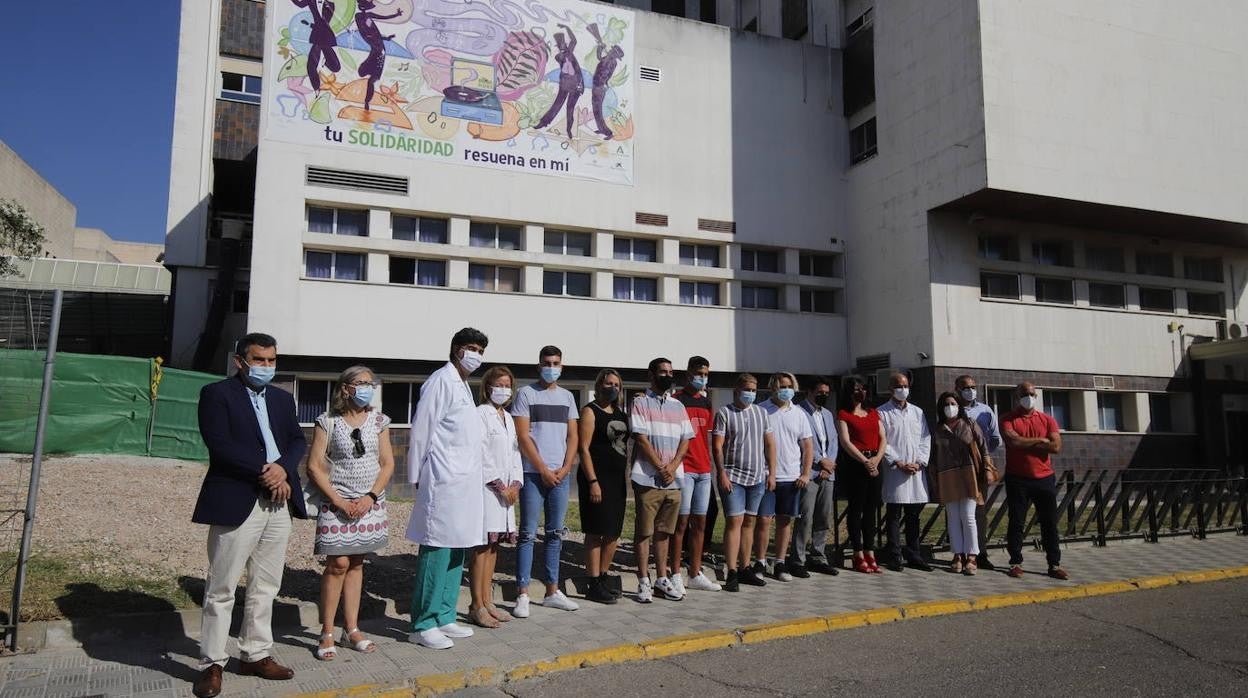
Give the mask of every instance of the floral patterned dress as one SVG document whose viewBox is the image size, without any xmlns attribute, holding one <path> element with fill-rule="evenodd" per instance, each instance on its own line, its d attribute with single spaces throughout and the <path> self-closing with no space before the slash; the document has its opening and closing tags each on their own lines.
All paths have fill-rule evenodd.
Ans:
<svg viewBox="0 0 1248 698">
<path fill-rule="evenodd" d="M 328 434 L 327 462 L 331 484 L 342 498 L 352 500 L 367 496 L 380 471 L 379 452 L 379 439 L 381 432 L 389 426 L 391 419 L 379 412 L 373 412 L 359 428 L 365 454 L 357 457 L 354 439 L 350 436 L 354 430 L 340 415 L 321 414 L 316 423 Z M 317 518 L 314 555 L 357 555 L 376 551 L 385 547 L 388 541 L 388 519 L 385 492 L 380 492 L 378 501 L 360 519 L 350 520 L 328 502 L 322 502 Z"/>
</svg>

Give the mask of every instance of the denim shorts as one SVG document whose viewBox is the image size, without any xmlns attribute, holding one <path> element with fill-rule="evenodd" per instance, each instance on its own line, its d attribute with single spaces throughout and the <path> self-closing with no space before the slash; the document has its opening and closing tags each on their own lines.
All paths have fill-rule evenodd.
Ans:
<svg viewBox="0 0 1248 698">
<path fill-rule="evenodd" d="M 734 483 L 730 492 L 720 492 L 724 516 L 740 516 L 744 514 L 755 515 L 760 514 L 760 506 L 766 493 L 766 481 L 761 481 L 753 485 L 745 486 Z"/>
<path fill-rule="evenodd" d="M 796 487 L 795 480 L 786 482 L 777 482 L 774 493 L 774 500 L 773 513 L 778 516 L 794 518 L 800 517 L 801 511 L 800 503 L 802 490 Z"/>
<path fill-rule="evenodd" d="M 692 514 L 702 516 L 708 512 L 712 483 L 712 473 L 703 473 L 695 474 L 686 472 L 683 476 L 681 488 L 681 500 L 679 515 L 683 516 Z"/>
</svg>

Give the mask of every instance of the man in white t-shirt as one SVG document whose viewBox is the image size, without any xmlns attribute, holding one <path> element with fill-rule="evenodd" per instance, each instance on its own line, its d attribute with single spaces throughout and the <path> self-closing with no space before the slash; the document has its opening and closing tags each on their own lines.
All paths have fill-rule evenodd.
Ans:
<svg viewBox="0 0 1248 698">
<path fill-rule="evenodd" d="M 775 559 L 773 575 L 779 581 L 792 581 L 793 577 L 787 570 L 785 560 L 791 539 L 793 519 L 801 515 L 800 496 L 810 481 L 813 458 L 813 430 L 807 413 L 792 402 L 799 386 L 795 376 L 787 372 L 780 372 L 773 375 L 769 383 L 771 398 L 761 406 L 769 413 L 776 449 L 776 486 L 774 492 L 764 497 L 773 499 L 770 509 L 776 518 Z M 771 517 L 760 512 L 761 524 L 767 531 Z M 765 549 L 757 551 L 760 558 L 766 554 Z"/>
</svg>

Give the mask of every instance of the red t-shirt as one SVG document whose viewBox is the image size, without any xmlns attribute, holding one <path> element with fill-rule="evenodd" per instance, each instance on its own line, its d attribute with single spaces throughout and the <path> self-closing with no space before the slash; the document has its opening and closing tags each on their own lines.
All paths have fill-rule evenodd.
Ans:
<svg viewBox="0 0 1248 698">
<path fill-rule="evenodd" d="M 858 416 L 847 410 L 838 410 L 837 417 L 846 424 L 851 443 L 861 451 L 878 451 L 880 447 L 880 421 L 878 413 L 874 408 L 868 408 L 866 416 Z"/>
<path fill-rule="evenodd" d="M 688 473 L 703 474 L 711 472 L 711 460 L 709 448 L 709 435 L 713 425 L 713 413 L 711 401 L 705 393 L 693 394 L 683 388 L 673 395 L 685 408 L 693 428 L 694 434 L 682 462 L 684 471 Z"/>
<path fill-rule="evenodd" d="M 1010 430 L 1022 438 L 1049 438 L 1052 434 L 1060 432 L 1060 427 L 1053 417 L 1036 409 L 1029 414 L 1016 410 L 1008 413 L 1001 419 L 1001 431 Z M 1007 443 L 1006 474 L 1032 479 L 1044 478 L 1054 474 L 1050 454 L 1028 449 L 1011 448 Z"/>
</svg>

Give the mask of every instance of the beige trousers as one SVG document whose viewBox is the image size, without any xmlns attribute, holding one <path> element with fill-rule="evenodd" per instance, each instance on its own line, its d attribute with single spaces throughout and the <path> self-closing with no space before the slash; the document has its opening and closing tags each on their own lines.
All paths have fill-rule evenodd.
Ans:
<svg viewBox="0 0 1248 698">
<path fill-rule="evenodd" d="M 271 624 L 273 603 L 280 588 L 287 546 L 292 524 L 288 508 L 260 498 L 244 523 L 234 527 L 210 526 L 207 544 L 209 567 L 206 582 L 201 627 L 201 666 L 206 667 L 214 663 L 224 666 L 228 659 L 226 648 L 237 586 L 244 570 L 248 578 L 243 616 L 238 643 L 241 661 L 257 661 L 269 656 L 273 641 Z"/>
</svg>

